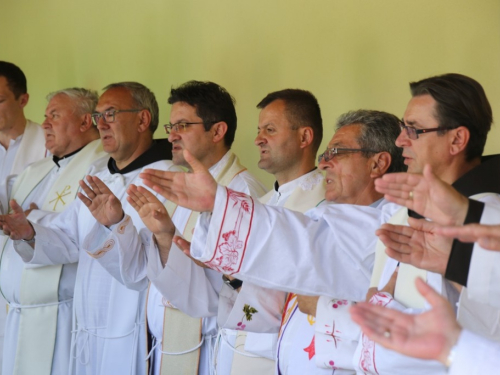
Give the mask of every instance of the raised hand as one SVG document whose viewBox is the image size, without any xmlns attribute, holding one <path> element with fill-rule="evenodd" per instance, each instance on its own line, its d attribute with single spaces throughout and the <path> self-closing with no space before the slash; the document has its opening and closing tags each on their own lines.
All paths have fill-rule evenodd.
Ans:
<svg viewBox="0 0 500 375">
<path fill-rule="evenodd" d="M 4 234 L 9 236 L 13 240 L 19 240 L 24 239 L 29 240 L 33 238 L 35 234 L 35 232 L 32 226 L 28 220 L 27 221 L 26 215 L 22 208 L 15 200 L 11 200 L 10 205 L 13 212 L 7 215 L 0 215 L 0 225 L 3 230 Z"/>
<path fill-rule="evenodd" d="M 467 213 L 468 205 L 468 200 L 449 185 L 441 180 L 433 174 L 430 165 L 425 165 L 422 175 L 418 174 L 402 173 L 387 174 L 375 181 L 375 186 L 377 191 L 383 194 L 386 199 L 390 201 L 406 207 L 435 222 L 442 225 L 459 225 L 463 224 Z"/>
<path fill-rule="evenodd" d="M 436 224 L 422 219 L 409 218 L 408 221 L 409 226 L 404 226 L 388 224 L 384 224 L 375 232 L 386 247 L 386 252 L 388 256 L 403 263 L 407 263 L 419 268 L 444 275 L 451 250 L 452 244 L 452 239 L 441 236 L 435 233 Z"/>
<path fill-rule="evenodd" d="M 363 302 L 352 306 L 350 310 L 352 319 L 358 324 L 366 335 L 372 340 L 387 348 L 409 356 L 425 359 L 435 359 L 445 363 L 451 349 L 457 342 L 461 329 L 455 319 L 455 315 L 448 301 L 437 293 L 420 278 L 416 280 L 416 288 L 432 307 L 430 311 L 420 314 L 406 314 L 392 309 Z"/>
<path fill-rule="evenodd" d="M 463 242 L 477 242 L 482 247 L 489 250 L 500 251 L 500 225 L 467 224 L 469 225 L 450 227 L 442 227 L 436 228 L 436 233 L 448 237 L 456 238 Z"/>
<path fill-rule="evenodd" d="M 119 222 L 123 219 L 124 215 L 123 209 L 120 201 L 102 181 L 97 176 L 86 176 L 87 183 L 83 180 L 80 181 L 80 186 L 85 194 L 85 195 L 80 192 L 78 194 L 79 199 L 87 206 L 94 217 L 99 223 L 108 227 Z"/>
<path fill-rule="evenodd" d="M 213 209 L 217 187 L 217 183 L 204 166 L 186 150 L 184 150 L 184 157 L 191 167 L 192 172 L 172 172 L 149 169 L 144 170 L 139 176 L 143 179 L 144 184 L 176 204 L 198 212 L 212 211 Z"/>
</svg>

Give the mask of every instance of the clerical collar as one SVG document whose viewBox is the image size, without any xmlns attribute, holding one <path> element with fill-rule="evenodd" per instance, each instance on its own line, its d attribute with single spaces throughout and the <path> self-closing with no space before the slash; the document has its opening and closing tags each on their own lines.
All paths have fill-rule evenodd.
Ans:
<svg viewBox="0 0 500 375">
<path fill-rule="evenodd" d="M 53 162 L 60 168 L 59 160 L 60 161 L 64 159 L 68 158 L 76 154 L 82 150 L 85 146 L 82 147 L 73 152 L 61 157 L 56 157 L 58 156 L 53 155 Z"/>
<path fill-rule="evenodd" d="M 164 160 L 172 160 L 172 144 L 166 139 L 158 139 L 154 140 L 150 148 L 138 157 L 123 169 L 118 168 L 114 159 L 110 157 L 108 164 L 109 173 L 114 174 L 116 173 L 121 174 L 125 174 L 137 170 L 157 161 Z"/>
</svg>

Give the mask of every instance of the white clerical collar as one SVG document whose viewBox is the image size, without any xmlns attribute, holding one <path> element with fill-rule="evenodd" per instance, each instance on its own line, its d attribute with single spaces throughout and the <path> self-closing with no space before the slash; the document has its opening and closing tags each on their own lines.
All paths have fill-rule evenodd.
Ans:
<svg viewBox="0 0 500 375">
<path fill-rule="evenodd" d="M 220 160 L 209 168 L 209 171 L 212 176 L 217 176 L 222 169 L 226 164 L 232 153 L 230 150 L 220 159 Z"/>
<path fill-rule="evenodd" d="M 291 194 L 296 188 L 300 186 L 304 190 L 308 191 L 313 189 L 318 183 L 324 179 L 323 175 L 319 169 L 315 168 L 314 170 L 299 177 L 280 186 L 278 186 L 277 180 L 274 184 L 274 191 L 283 195 Z"/>
</svg>

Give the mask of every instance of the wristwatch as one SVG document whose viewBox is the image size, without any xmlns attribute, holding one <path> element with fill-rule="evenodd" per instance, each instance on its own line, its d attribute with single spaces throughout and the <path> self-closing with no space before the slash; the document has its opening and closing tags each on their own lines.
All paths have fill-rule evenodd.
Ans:
<svg viewBox="0 0 500 375">
<path fill-rule="evenodd" d="M 223 282 L 227 285 L 234 290 L 236 290 L 242 286 L 243 282 L 244 281 L 235 278 L 231 280 L 227 277 L 224 275 L 222 275 Z"/>
</svg>

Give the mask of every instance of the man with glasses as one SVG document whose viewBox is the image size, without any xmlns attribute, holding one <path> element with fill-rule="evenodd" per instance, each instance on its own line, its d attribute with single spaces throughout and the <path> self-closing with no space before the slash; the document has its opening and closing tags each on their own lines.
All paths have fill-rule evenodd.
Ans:
<svg viewBox="0 0 500 375">
<path fill-rule="evenodd" d="M 140 232 L 140 237 L 135 236 L 137 232 L 128 215 L 119 215 L 121 220 L 113 230 L 93 243 L 93 247 L 101 248 L 108 243 L 114 243 L 112 253 L 119 258 L 119 263 L 106 265 L 111 272 L 114 267 L 119 266 L 119 280 L 133 289 L 147 285 L 146 270 L 151 282 L 147 299 L 147 319 L 149 334 L 149 356 L 153 374 L 189 373 L 209 374 L 213 347 L 217 333 L 216 315 L 217 311 L 216 296 L 222 284 L 222 279 L 215 272 L 201 268 L 195 264 L 176 247 L 155 245 L 165 243 L 158 237 L 151 238 L 150 233 Z M 194 153 L 219 182 L 237 190 L 257 196 L 264 194 L 266 190 L 240 163 L 230 149 L 234 139 L 237 122 L 234 100 L 224 88 L 212 82 L 191 81 L 171 90 L 168 102 L 172 105 L 169 124 L 164 126 L 172 146 L 172 159 L 175 165 L 189 167 L 182 155 L 184 148 Z M 172 219 L 164 206 L 150 192 L 146 206 L 152 207 L 151 216 L 140 210 L 134 215 L 140 215 L 146 225 L 154 232 L 155 217 L 162 217 L 165 225 L 190 240 L 198 215 L 189 210 L 168 205 Z M 134 185 L 130 190 L 131 198 L 139 191 Z M 128 199 L 134 205 L 133 198 Z"/>
<path fill-rule="evenodd" d="M 2 234 L 2 261 L 0 265 L 0 286 L 2 295 L 7 299 L 9 306 L 6 325 L 5 350 L 2 374 L 35 373 L 43 375 L 66 373 L 69 365 L 72 322 L 72 309 L 76 264 L 70 264 L 47 267 L 27 267 L 15 251 L 13 241 Z M 53 156 L 34 163 L 18 176 L 12 190 L 12 208 L 19 207 L 29 213 L 30 220 L 39 223 L 47 223 L 51 212 L 62 212 L 76 199 L 80 180 L 94 161 L 104 156 L 97 129 L 92 125 L 91 114 L 95 109 L 98 97 L 96 92 L 80 88 L 71 88 L 52 93 L 47 96 L 49 101 L 42 126 L 45 134 L 47 148 Z"/>
<path fill-rule="evenodd" d="M 209 215 L 202 214 L 193 239 L 191 254 L 214 269 L 260 286 L 301 294 L 326 295 L 330 299 L 364 300 L 374 260 L 375 230 L 388 219 L 397 207 L 379 200 L 383 197 L 374 190 L 374 180 L 388 171 L 401 171 L 404 167 L 401 157 L 401 151 L 394 143 L 400 131 L 397 117 L 386 113 L 374 111 L 356 111 L 345 115 L 326 152 L 322 155 L 319 167 L 326 172 L 326 200 L 342 204 L 323 204 L 304 215 L 278 207 L 262 205 L 241 194 L 217 186 L 196 159 L 185 153 L 195 173 L 188 175 L 150 171 L 143 174 L 147 185 L 180 204 L 202 211 L 213 212 Z M 313 339 L 309 336 L 305 347 L 285 348 L 280 345 L 278 352 L 286 357 L 279 358 L 278 370 L 283 373 L 318 371 L 316 363 L 330 371 L 345 364 L 352 369 L 350 362 L 352 354 L 342 363 L 324 362 L 315 357 Z M 287 332 L 290 317 L 297 312 L 293 302 L 287 306 L 282 329 L 283 337 L 291 337 L 290 342 L 296 343 L 293 332 Z M 304 322 L 292 322 L 296 329 Z M 347 351 L 354 347 L 349 341 Z"/>
<path fill-rule="evenodd" d="M 26 220 L 22 209 L 15 209 L 13 217 L 7 224 L 11 239 L 25 239 L 15 243 L 16 249 L 23 260 L 31 264 L 64 264 L 78 262 L 75 286 L 74 311 L 75 316 L 68 373 L 85 374 L 145 374 L 145 304 L 147 283 L 138 284 L 135 291 L 125 287 L 123 278 L 119 271 L 120 258 L 113 250 L 114 242 L 107 242 L 98 247 L 99 240 L 109 234 L 110 230 L 122 231 L 122 225 L 116 225 L 127 212 L 128 217 L 139 230 L 143 228 L 142 221 L 131 206 L 124 200 L 126 188 L 133 182 L 139 184 L 138 174 L 147 166 L 165 170 L 176 169 L 171 160 L 169 143 L 164 141 L 153 141 L 153 134 L 158 124 L 158 107 L 154 94 L 143 85 L 135 82 L 122 82 L 107 86 L 100 98 L 92 118 L 98 129 L 104 150 L 110 157 L 103 158 L 94 163 L 89 172 L 85 182 L 79 182 L 84 194 L 78 193 L 80 200 L 74 202 L 46 227 Z"/>
<path fill-rule="evenodd" d="M 412 97 L 405 112 L 401 133 L 396 142 L 403 150 L 403 157 L 410 173 L 421 173 L 428 164 L 439 178 L 452 185 L 460 192 L 486 202 L 494 200 L 500 189 L 494 176 L 498 174 L 500 158 L 496 157 L 482 160 L 481 156 L 492 121 L 492 111 L 483 89 L 479 83 L 468 77 L 457 74 L 447 74 L 410 83 Z M 448 282 L 452 280 L 466 287 L 468 268 L 472 252 L 472 245 L 449 240 L 448 246 L 452 249 L 448 265 L 437 262 L 426 265 L 431 272 L 420 270 L 412 266 L 387 257 L 384 244 L 378 243 L 375 267 L 371 283 L 372 287 L 367 297 L 370 302 L 402 311 L 417 313 L 427 309 L 424 301 L 414 286 L 415 277 L 420 276 L 454 305 L 459 299 L 457 316 L 460 323 L 467 328 L 480 333 L 486 332 L 498 339 L 498 310 L 469 300 L 467 289 Z M 361 336 L 355 359 L 359 371 L 367 373 L 406 374 L 446 374 L 446 368 L 437 362 L 418 360 L 388 350 L 370 340 L 365 336 Z M 403 207 L 391 220 L 392 224 L 406 224 L 409 215 L 416 216 Z M 471 205 L 476 206 L 465 219 L 465 223 L 480 219 L 481 203 L 471 200 Z M 413 228 L 406 227 L 405 232 L 422 227 L 426 222 L 412 219 L 408 221 Z M 430 241 L 424 246 L 433 246 Z"/>
</svg>

